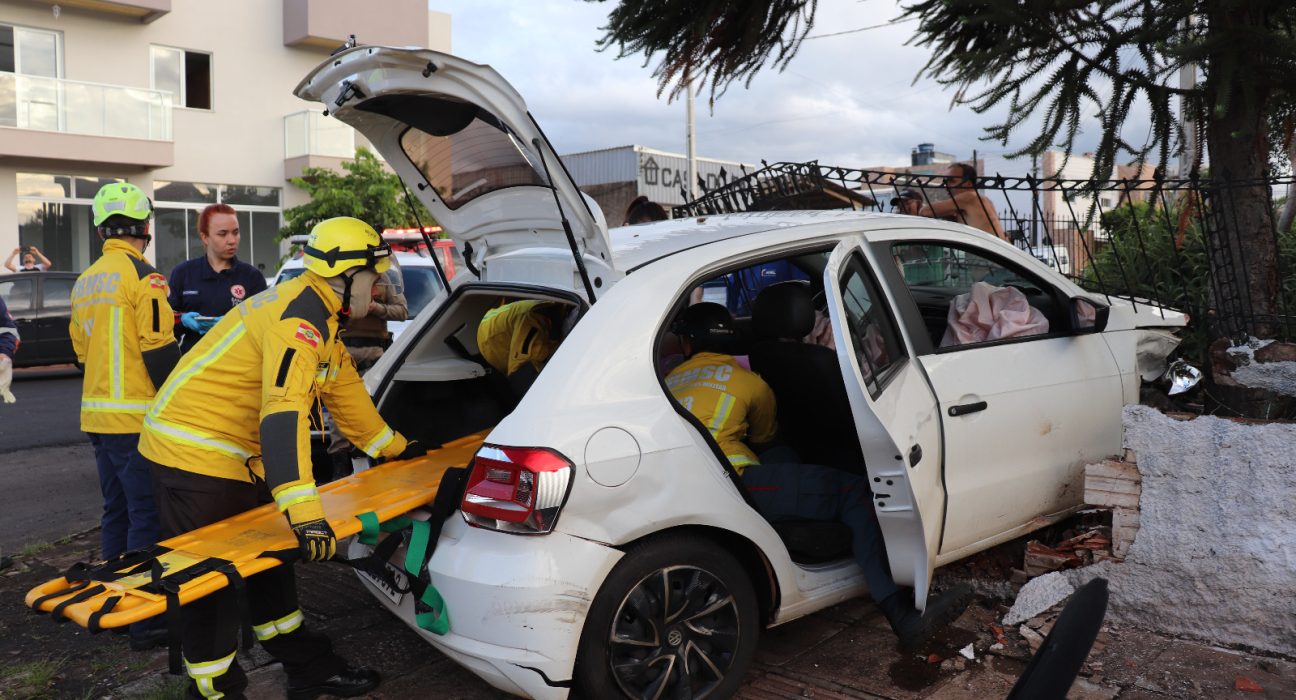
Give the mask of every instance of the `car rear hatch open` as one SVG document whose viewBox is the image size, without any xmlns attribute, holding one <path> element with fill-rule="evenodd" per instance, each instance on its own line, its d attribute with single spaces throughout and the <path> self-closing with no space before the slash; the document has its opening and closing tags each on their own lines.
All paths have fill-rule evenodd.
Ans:
<svg viewBox="0 0 1296 700">
<path fill-rule="evenodd" d="M 298 97 L 323 104 L 328 113 L 362 133 L 427 207 L 483 281 L 528 283 L 575 291 L 591 298 L 616 281 L 606 224 L 596 206 L 578 190 L 519 95 L 494 69 L 439 52 L 408 48 L 359 46 L 340 52 L 312 71 L 294 90 Z"/>
</svg>

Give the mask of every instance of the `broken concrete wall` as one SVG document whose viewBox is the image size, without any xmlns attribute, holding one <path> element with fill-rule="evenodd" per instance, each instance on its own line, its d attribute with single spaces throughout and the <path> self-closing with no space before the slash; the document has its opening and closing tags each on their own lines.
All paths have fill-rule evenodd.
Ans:
<svg viewBox="0 0 1296 700">
<path fill-rule="evenodd" d="M 1296 396 L 1296 345 L 1270 340 L 1258 340 L 1253 338 L 1248 344 L 1227 348 L 1227 356 L 1234 368 L 1230 374 L 1232 379 L 1243 386 L 1259 389 L 1263 389 L 1287 396 Z"/>
<path fill-rule="evenodd" d="M 1178 421 L 1144 405 L 1125 408 L 1125 445 L 1135 452 L 1142 479 L 1139 528 L 1125 562 L 1105 562 L 1063 573 L 1075 587 L 1097 576 L 1108 577 L 1112 588 L 1109 618 L 1170 633 L 1296 655 L 1296 425 L 1287 423 L 1249 424 L 1209 417 Z"/>
</svg>

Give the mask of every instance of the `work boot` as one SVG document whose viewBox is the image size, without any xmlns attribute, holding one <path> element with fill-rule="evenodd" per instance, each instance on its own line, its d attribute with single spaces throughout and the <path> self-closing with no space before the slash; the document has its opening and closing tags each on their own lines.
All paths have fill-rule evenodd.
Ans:
<svg viewBox="0 0 1296 700">
<path fill-rule="evenodd" d="M 288 700 L 312 700 L 322 695 L 331 695 L 341 697 L 352 697 L 362 695 L 375 689 L 380 684 L 380 675 L 376 670 L 364 667 L 356 668 L 344 663 L 344 667 L 334 675 L 320 682 L 308 685 L 297 685 L 290 678 L 287 693 Z"/>
<path fill-rule="evenodd" d="M 155 648 L 167 646 L 169 641 L 169 631 L 166 627 L 156 626 L 151 628 L 139 630 L 133 628 L 141 623 L 135 623 L 129 631 L 131 651 L 148 651 Z M 124 630 L 128 628 L 118 628 Z"/>
<path fill-rule="evenodd" d="M 912 591 L 902 591 L 895 593 L 878 603 L 899 641 L 900 650 L 907 653 L 916 650 L 935 633 L 955 620 L 965 611 L 971 600 L 972 589 L 966 585 L 958 585 L 939 595 L 929 596 L 925 613 L 919 613 L 913 604 Z"/>
</svg>

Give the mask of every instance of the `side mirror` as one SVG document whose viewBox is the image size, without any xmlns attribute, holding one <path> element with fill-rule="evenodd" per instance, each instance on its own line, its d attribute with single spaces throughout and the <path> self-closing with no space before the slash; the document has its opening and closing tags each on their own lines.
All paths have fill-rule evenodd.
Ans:
<svg viewBox="0 0 1296 700">
<path fill-rule="evenodd" d="M 1073 297 L 1071 301 L 1071 309 L 1072 329 L 1075 334 L 1101 333 L 1106 327 L 1110 313 L 1110 307 L 1084 297 Z"/>
</svg>

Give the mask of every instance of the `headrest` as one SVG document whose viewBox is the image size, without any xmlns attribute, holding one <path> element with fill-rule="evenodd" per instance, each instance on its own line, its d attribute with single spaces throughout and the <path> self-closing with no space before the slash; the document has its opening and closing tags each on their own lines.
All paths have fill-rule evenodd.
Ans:
<svg viewBox="0 0 1296 700">
<path fill-rule="evenodd" d="M 762 340 L 780 338 L 798 339 L 808 335 L 813 330 L 815 319 L 812 293 L 809 281 L 784 281 L 767 287 L 760 291 L 752 306 L 752 326 L 755 337 Z"/>
</svg>

